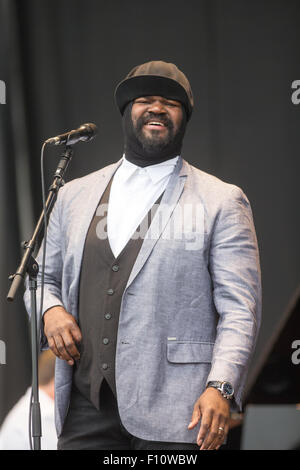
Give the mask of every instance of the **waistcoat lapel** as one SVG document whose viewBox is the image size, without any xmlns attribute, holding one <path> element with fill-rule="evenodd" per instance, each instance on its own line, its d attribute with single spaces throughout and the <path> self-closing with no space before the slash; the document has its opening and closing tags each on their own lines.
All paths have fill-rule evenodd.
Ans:
<svg viewBox="0 0 300 470">
<path fill-rule="evenodd" d="M 81 213 L 77 213 L 77 220 L 76 218 L 73 234 L 73 243 L 76 248 L 74 251 L 76 255 L 74 262 L 75 272 L 79 275 L 81 265 L 84 246 L 86 235 L 92 219 L 101 198 L 110 180 L 115 172 L 122 162 L 122 158 L 119 161 L 112 165 L 104 172 L 97 176 L 92 183 L 90 181 L 86 192 L 87 196 L 84 202 L 84 210 L 82 209 Z"/>
</svg>

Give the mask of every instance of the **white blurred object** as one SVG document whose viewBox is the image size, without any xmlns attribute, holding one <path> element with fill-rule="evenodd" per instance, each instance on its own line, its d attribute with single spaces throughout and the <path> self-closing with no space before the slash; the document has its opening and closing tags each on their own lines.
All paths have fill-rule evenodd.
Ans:
<svg viewBox="0 0 300 470">
<path fill-rule="evenodd" d="M 31 388 L 28 388 L 26 392 L 9 412 L 2 425 L 0 431 L 0 450 L 30 450 L 29 439 L 29 411 Z M 57 450 L 57 438 L 54 419 L 54 400 L 46 393 L 41 389 L 39 389 L 39 399 L 41 411 L 42 436 L 41 441 L 41 450 Z"/>
</svg>

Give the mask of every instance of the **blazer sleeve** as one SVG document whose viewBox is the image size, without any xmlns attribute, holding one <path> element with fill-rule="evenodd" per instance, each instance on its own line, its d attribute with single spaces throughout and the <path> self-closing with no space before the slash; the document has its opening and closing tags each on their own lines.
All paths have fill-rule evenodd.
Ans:
<svg viewBox="0 0 300 470">
<path fill-rule="evenodd" d="M 63 306 L 61 291 L 62 269 L 63 265 L 62 254 L 62 237 L 61 232 L 60 209 L 61 199 L 63 188 L 59 191 L 57 199 L 50 215 L 47 231 L 46 251 L 44 281 L 44 289 L 43 306 L 41 316 L 50 308 L 56 306 Z M 39 272 L 37 278 L 37 315 L 39 318 L 40 310 L 41 288 L 41 278 L 43 255 L 44 240 L 43 240 L 39 249 L 36 259 L 39 266 Z M 27 277 L 25 284 L 26 289 L 24 295 L 24 303 L 29 316 L 31 315 L 31 307 L 30 294 Z M 43 331 L 43 322 L 40 320 L 41 334 L 41 349 L 47 349 L 48 347 L 47 340 Z"/>
<path fill-rule="evenodd" d="M 240 410 L 242 406 L 242 395 L 250 360 L 257 338 L 261 320 L 261 278 L 259 254 L 255 229 L 250 204 L 247 198 L 241 189 L 234 186 L 229 196 L 223 203 L 216 220 L 211 243 L 209 265 L 213 286 L 213 297 L 215 306 L 219 315 L 216 339 L 213 354 L 211 369 L 207 380 L 229 381 L 234 387 L 235 393 L 235 402 Z"/>
</svg>

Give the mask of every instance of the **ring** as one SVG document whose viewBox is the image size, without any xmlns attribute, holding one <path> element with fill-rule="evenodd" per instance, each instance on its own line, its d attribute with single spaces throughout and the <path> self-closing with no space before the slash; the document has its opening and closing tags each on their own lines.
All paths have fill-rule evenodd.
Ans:
<svg viewBox="0 0 300 470">
<path fill-rule="evenodd" d="M 219 427 L 218 430 L 222 432 L 224 431 L 224 428 L 223 427 Z"/>
</svg>

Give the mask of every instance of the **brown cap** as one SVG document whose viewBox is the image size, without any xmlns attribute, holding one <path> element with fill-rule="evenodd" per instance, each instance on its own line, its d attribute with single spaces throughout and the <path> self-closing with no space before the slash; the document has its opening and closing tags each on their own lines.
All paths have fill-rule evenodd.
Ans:
<svg viewBox="0 0 300 470">
<path fill-rule="evenodd" d="M 186 110 L 188 120 L 190 119 L 194 104 L 192 91 L 187 77 L 180 71 L 176 65 L 162 61 L 151 61 L 135 67 L 129 73 L 124 80 L 120 82 L 115 91 L 115 100 L 122 115 L 127 104 L 131 101 L 141 96 L 162 96 L 166 98 L 178 101 L 182 103 Z"/>
</svg>

